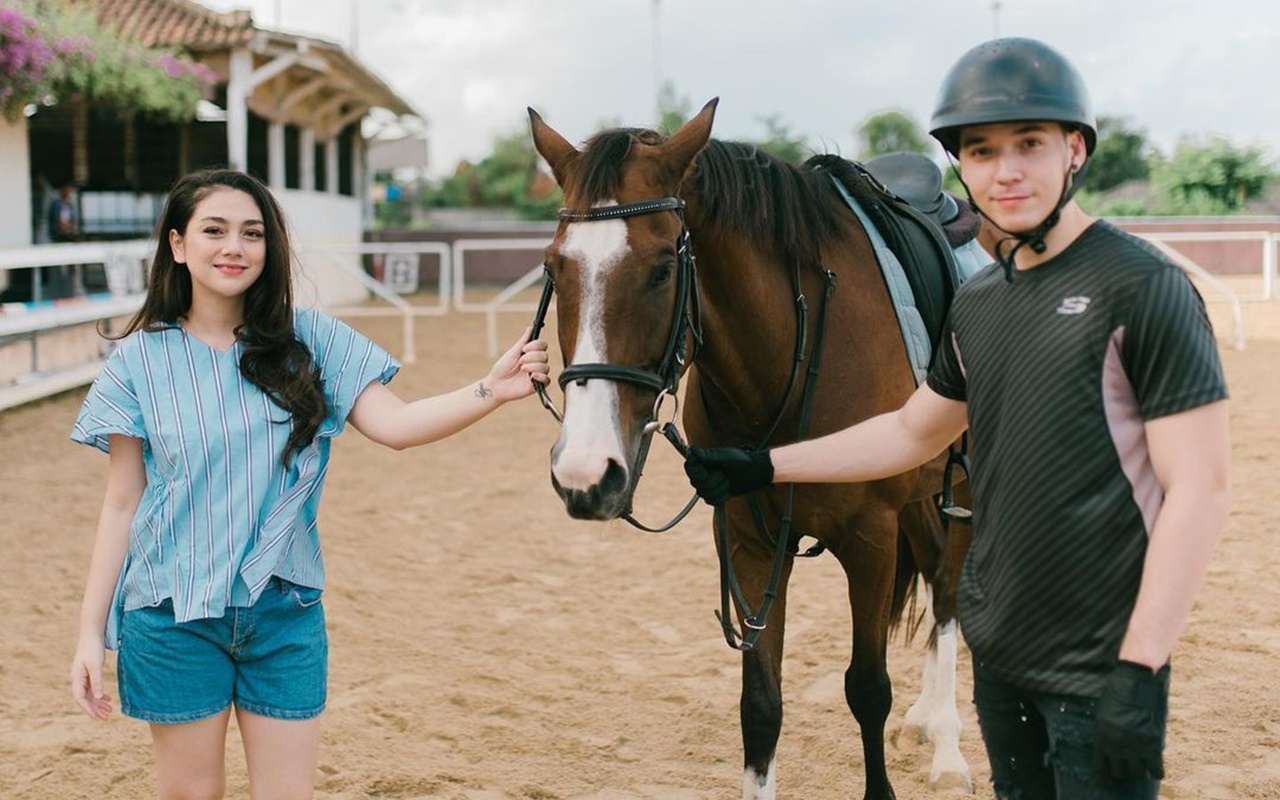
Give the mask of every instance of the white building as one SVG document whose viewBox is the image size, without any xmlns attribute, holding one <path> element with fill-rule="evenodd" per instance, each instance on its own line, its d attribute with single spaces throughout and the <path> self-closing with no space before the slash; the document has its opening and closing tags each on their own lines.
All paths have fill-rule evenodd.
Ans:
<svg viewBox="0 0 1280 800">
<path fill-rule="evenodd" d="M 353 263 L 356 256 L 336 254 L 361 242 L 368 204 L 367 147 L 360 124 L 372 112 L 395 118 L 421 120 L 415 110 L 343 48 L 327 41 L 255 27 L 248 11 L 215 12 L 188 0 L 83 0 L 97 9 L 99 19 L 141 45 L 179 48 L 216 73 L 219 81 L 213 101 L 193 110 L 192 122 L 176 123 L 147 119 L 144 115 L 73 99 L 39 109 L 30 118 L 0 123 L 0 246 L 21 246 L 40 241 L 40 222 L 50 188 L 70 183 L 77 188 L 84 239 L 138 238 L 150 235 L 167 189 L 182 173 L 201 167 L 226 166 L 250 172 L 268 183 L 282 203 L 301 253 L 304 278 L 297 283 L 303 302 L 312 287 L 325 304 L 360 298 L 365 290 L 335 267 L 335 258 Z"/>
</svg>

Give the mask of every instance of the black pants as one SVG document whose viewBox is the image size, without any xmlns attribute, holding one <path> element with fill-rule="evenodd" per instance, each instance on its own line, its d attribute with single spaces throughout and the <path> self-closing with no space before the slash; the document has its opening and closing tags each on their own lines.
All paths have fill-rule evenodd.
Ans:
<svg viewBox="0 0 1280 800">
<path fill-rule="evenodd" d="M 1101 779 L 1093 770 L 1091 763 L 1096 699 L 1030 692 L 1017 688 L 985 671 L 974 656 L 974 700 L 981 730 L 991 767 L 991 778 L 997 800 L 1156 800 L 1160 782 L 1147 780 L 1119 784 Z"/>
</svg>

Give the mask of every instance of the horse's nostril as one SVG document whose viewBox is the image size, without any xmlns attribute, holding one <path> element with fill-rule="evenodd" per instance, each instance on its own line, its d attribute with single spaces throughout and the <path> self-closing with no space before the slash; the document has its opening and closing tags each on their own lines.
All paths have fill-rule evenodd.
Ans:
<svg viewBox="0 0 1280 800">
<path fill-rule="evenodd" d="M 597 487 L 597 492 L 603 496 L 612 496 L 624 492 L 627 485 L 627 470 L 614 459 L 609 459 L 606 469 Z"/>
</svg>

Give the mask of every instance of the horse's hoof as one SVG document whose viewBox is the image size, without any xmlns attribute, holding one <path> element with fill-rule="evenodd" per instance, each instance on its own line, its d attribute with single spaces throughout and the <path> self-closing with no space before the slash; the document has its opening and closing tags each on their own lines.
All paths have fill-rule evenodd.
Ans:
<svg viewBox="0 0 1280 800">
<path fill-rule="evenodd" d="M 953 790 L 960 790 L 969 795 L 973 794 L 973 783 L 967 767 L 963 772 L 959 771 L 948 771 L 930 775 L 930 789 L 934 791 Z"/>
</svg>

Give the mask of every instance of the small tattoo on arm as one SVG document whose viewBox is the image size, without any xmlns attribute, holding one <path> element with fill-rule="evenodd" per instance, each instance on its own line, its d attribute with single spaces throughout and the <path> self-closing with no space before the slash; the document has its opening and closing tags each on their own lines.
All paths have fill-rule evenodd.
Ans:
<svg viewBox="0 0 1280 800">
<path fill-rule="evenodd" d="M 474 392 L 474 394 L 477 398 L 486 399 L 493 396 L 493 392 L 490 388 L 486 387 L 484 383 L 480 382 Z"/>
</svg>

